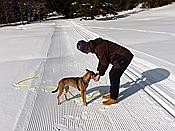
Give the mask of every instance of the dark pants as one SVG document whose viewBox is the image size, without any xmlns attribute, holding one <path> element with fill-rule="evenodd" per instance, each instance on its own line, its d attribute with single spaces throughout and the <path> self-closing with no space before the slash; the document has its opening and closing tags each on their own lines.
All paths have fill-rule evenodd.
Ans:
<svg viewBox="0 0 175 131">
<path fill-rule="evenodd" d="M 123 67 L 119 69 L 115 69 L 114 66 L 112 68 L 109 73 L 110 85 L 111 83 L 110 90 L 110 98 L 117 100 L 119 95 L 120 80 L 120 79 L 122 75 L 129 65 L 131 61 L 129 61 L 128 64 L 127 64 Z"/>
</svg>

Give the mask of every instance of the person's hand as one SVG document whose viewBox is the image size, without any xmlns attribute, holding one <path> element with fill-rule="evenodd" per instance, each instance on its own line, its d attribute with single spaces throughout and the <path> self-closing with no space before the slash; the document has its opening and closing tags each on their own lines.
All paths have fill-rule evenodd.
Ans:
<svg viewBox="0 0 175 131">
<path fill-rule="evenodd" d="M 100 77 L 100 75 L 98 73 L 96 77 L 94 77 L 94 81 L 96 82 L 99 81 Z"/>
</svg>

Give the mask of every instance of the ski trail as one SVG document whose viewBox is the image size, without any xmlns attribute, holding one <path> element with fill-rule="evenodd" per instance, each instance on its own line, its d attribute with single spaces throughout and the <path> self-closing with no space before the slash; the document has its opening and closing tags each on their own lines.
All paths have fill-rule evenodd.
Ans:
<svg viewBox="0 0 175 131">
<path fill-rule="evenodd" d="M 172 96 L 169 98 L 161 92 L 166 88 L 161 87 L 162 91 L 154 89 L 153 85 L 158 82 L 167 81 L 172 83 L 174 82 L 167 78 L 169 74 L 163 76 L 158 79 L 154 78 L 150 80 L 149 74 L 155 74 L 158 70 L 154 67 L 150 69 L 151 63 L 145 61 L 146 66 L 143 61 L 135 57 L 131 65 L 125 73 L 122 79 L 120 91 L 119 103 L 109 107 L 105 107 L 101 105 L 102 100 L 101 95 L 108 92 L 109 88 L 109 82 L 107 76 L 102 79 L 101 83 L 90 83 L 87 93 L 91 93 L 98 89 L 101 94 L 86 106 L 81 105 L 80 103 L 76 103 L 75 99 L 71 99 L 68 101 L 64 101 L 64 96 L 61 97 L 62 103 L 59 107 L 56 103 L 56 94 L 51 94 L 40 89 L 36 90 L 35 99 L 28 98 L 26 103 L 30 109 L 24 108 L 23 111 L 28 110 L 29 114 L 28 119 L 25 119 L 25 114 L 20 117 L 17 125 L 24 125 L 25 128 L 15 128 L 19 131 L 24 129 L 28 131 L 34 131 L 41 130 L 50 131 L 65 130 L 69 131 L 76 130 L 107 130 L 111 131 L 118 130 L 126 131 L 131 130 L 175 130 L 175 127 L 173 113 L 170 109 L 174 109 L 174 93 L 169 91 L 164 93 L 171 93 Z M 73 22 L 68 20 L 58 21 L 54 35 L 52 38 L 52 44 L 50 47 L 47 59 L 38 73 L 41 74 L 40 79 L 36 84 L 44 85 L 46 80 L 49 82 L 58 80 L 64 76 L 75 75 L 79 72 L 83 71 L 87 67 L 95 67 L 97 60 L 90 57 L 82 55 L 84 54 L 77 55 L 75 42 L 81 39 L 89 40 L 100 36 L 99 35 L 91 32 Z M 70 88 L 71 92 L 76 95 L 80 93 L 76 90 Z M 168 106 L 167 110 L 164 106 L 161 101 L 165 102 Z M 151 93 L 147 92 L 147 88 L 151 89 Z M 75 54 L 75 57 L 71 56 Z M 154 97 L 155 95 L 158 99 Z"/>
<path fill-rule="evenodd" d="M 88 26 L 89 28 L 100 29 L 108 29 L 115 30 L 128 31 L 140 32 L 145 33 L 149 33 L 158 34 L 167 35 L 175 37 L 175 34 L 174 33 L 159 31 L 155 31 L 147 30 L 135 29 L 123 28 L 109 27 L 108 28 L 104 27 L 100 27 Z"/>
<path fill-rule="evenodd" d="M 88 26 L 88 28 L 101 29 L 110 29 L 114 30 L 129 31 L 133 31 L 137 32 L 150 33 L 158 34 L 169 35 L 174 37 L 175 35 L 174 33 L 165 32 L 153 31 L 146 30 L 132 29 L 118 28 L 110 27 L 106 28 L 108 27 L 100 27 Z M 90 34 L 91 39 L 92 39 L 96 38 L 101 37 L 101 36 L 95 33 L 90 31 L 84 27 L 80 23 L 76 23 L 72 21 L 73 24 L 78 27 L 82 28 L 82 29 L 84 33 L 87 32 L 89 32 L 86 34 Z M 160 61 L 164 62 L 170 65 L 175 67 L 175 64 L 172 63 L 161 59 L 151 55 L 147 53 L 145 53 L 141 51 L 136 50 L 132 48 L 126 47 L 128 48 L 132 51 L 145 55 L 154 59 L 156 59 Z M 124 46 L 123 44 L 118 41 L 115 40 L 111 38 L 112 41 L 120 44 Z M 88 36 L 85 36 L 86 41 L 87 40 L 91 40 L 87 38 L 86 37 Z"/>
<path fill-rule="evenodd" d="M 39 89 L 32 89 L 32 86 L 31 89 L 30 88 L 27 94 L 26 101 L 18 119 L 14 127 L 14 129 L 15 131 L 19 131 L 28 130 L 28 125 L 30 124 L 30 120 L 33 113 L 36 102 L 36 101 L 38 94 Z M 48 54 L 47 54 L 49 50 L 47 51 L 45 51 L 45 48 L 48 49 L 46 48 L 51 49 L 45 46 L 50 46 L 50 40 L 51 40 L 54 33 L 54 32 L 53 30 L 53 34 L 49 34 L 48 38 L 45 39 L 45 42 L 47 42 L 47 45 L 46 43 L 44 48 L 43 46 L 42 52 L 46 52 L 44 53 L 46 58 L 42 60 L 39 64 L 37 68 L 38 68 L 35 72 L 34 74 L 39 78 L 37 79 L 32 81 L 31 85 L 40 85 L 42 81 L 43 75 L 45 68 Z M 55 25 L 54 24 L 52 28 L 54 28 Z"/>
</svg>

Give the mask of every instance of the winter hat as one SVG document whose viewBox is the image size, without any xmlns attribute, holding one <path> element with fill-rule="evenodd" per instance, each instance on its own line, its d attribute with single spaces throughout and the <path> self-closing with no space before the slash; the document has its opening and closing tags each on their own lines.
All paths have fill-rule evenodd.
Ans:
<svg viewBox="0 0 175 131">
<path fill-rule="evenodd" d="M 88 42 L 83 41 L 85 40 L 81 40 L 79 41 L 78 41 L 77 45 L 77 49 L 81 51 L 82 52 L 87 54 L 88 52 L 88 46 L 89 48 Z"/>
</svg>

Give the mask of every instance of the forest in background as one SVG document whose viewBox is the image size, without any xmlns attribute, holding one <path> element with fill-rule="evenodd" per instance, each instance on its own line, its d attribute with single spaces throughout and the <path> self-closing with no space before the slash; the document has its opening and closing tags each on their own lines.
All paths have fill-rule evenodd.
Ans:
<svg viewBox="0 0 175 131">
<path fill-rule="evenodd" d="M 151 8 L 158 7 L 169 4 L 175 1 L 175 0 L 0 0 L 0 24 L 4 24 L 18 22 L 24 23 L 25 22 L 29 23 L 33 21 L 39 21 L 44 20 L 53 12 L 58 12 L 55 14 L 64 16 L 66 18 L 88 17 L 91 19 L 94 19 L 94 17 L 100 15 L 105 16 L 109 14 L 117 15 L 119 11 L 128 10 L 132 9 L 139 5 L 140 4 L 142 4 L 142 8 Z"/>
</svg>

